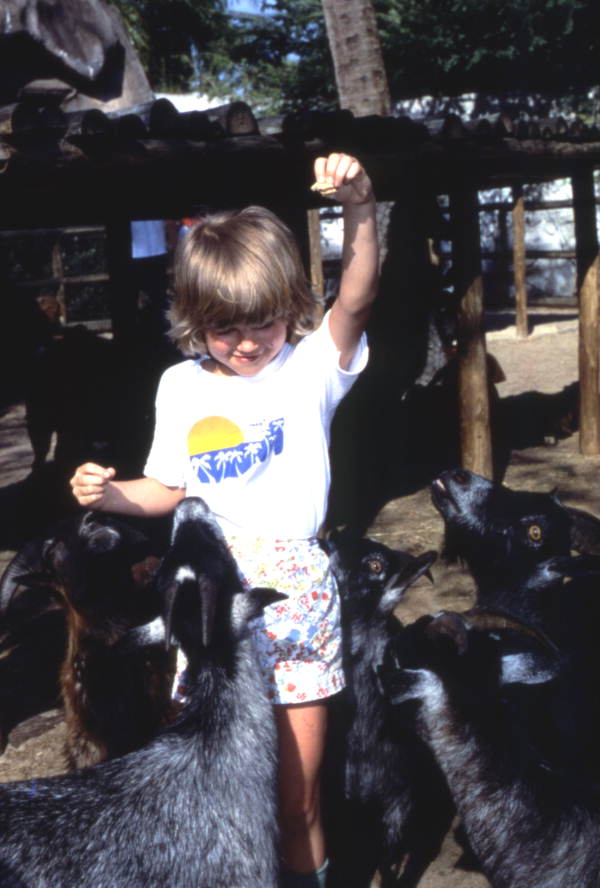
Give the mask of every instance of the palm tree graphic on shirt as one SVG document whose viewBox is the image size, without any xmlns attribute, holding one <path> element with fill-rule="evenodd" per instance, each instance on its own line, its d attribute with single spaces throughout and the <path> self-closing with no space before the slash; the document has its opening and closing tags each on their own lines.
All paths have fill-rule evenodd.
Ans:
<svg viewBox="0 0 600 888">
<path fill-rule="evenodd" d="M 262 429 L 259 437 L 249 441 L 244 441 L 244 436 L 238 425 L 223 417 L 211 416 L 202 419 L 195 423 L 188 435 L 188 448 L 192 470 L 201 483 L 218 483 L 226 479 L 239 477 L 247 472 L 258 463 L 264 462 L 272 455 L 280 454 L 283 448 L 284 430 L 284 418 L 269 421 Z"/>
</svg>

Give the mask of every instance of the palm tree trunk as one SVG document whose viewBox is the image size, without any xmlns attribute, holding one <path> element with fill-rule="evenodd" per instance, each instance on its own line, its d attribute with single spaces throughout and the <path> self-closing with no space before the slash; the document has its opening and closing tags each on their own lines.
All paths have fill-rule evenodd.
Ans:
<svg viewBox="0 0 600 888">
<path fill-rule="evenodd" d="M 327 33 L 334 66 L 338 96 L 340 107 L 351 111 L 356 116 L 375 114 L 385 116 L 391 114 L 391 99 L 379 39 L 374 9 L 371 0 L 322 0 Z"/>
</svg>

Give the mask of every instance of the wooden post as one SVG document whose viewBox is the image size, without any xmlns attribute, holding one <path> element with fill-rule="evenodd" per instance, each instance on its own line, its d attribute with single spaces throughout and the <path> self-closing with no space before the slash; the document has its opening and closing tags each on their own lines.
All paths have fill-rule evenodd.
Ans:
<svg viewBox="0 0 600 888">
<path fill-rule="evenodd" d="M 515 291 L 516 321 L 516 334 L 518 339 L 524 339 L 528 337 L 527 297 L 526 282 L 525 228 L 524 198 L 522 186 L 518 184 L 513 187 L 512 233 L 513 267 Z"/>
<path fill-rule="evenodd" d="M 589 169 L 572 177 L 577 264 L 577 289 L 579 305 L 579 371 L 580 393 L 580 450 L 583 455 L 594 456 L 600 454 L 599 350 L 599 267 L 600 261 L 596 221 L 593 171 Z"/>
<path fill-rule="evenodd" d="M 483 307 L 483 289 L 481 271 L 479 212 L 477 190 L 465 183 L 465 188 L 450 195 L 450 208 L 453 233 L 453 261 L 456 285 L 459 298 L 457 344 L 458 366 L 458 398 L 461 456 L 463 467 L 488 478 L 493 477 L 489 400 Z"/>
<path fill-rule="evenodd" d="M 66 323 L 67 317 L 67 310 L 65 289 L 64 270 L 61 247 L 61 236 L 62 230 L 58 230 L 55 234 L 55 238 L 52 247 L 51 261 L 52 275 L 57 283 L 56 297 L 60 306 L 60 313 L 62 321 Z"/>
<path fill-rule="evenodd" d="M 109 223 L 106 228 L 106 239 L 107 263 L 110 280 L 110 307 L 113 335 L 116 343 L 125 346 L 130 345 L 135 335 L 136 309 L 136 298 L 132 295 L 133 285 L 131 279 L 131 228 L 128 220 Z"/>
<path fill-rule="evenodd" d="M 313 292 L 317 298 L 322 309 L 324 309 L 324 299 L 325 301 L 323 267 L 321 245 L 320 214 L 319 209 L 309 209 L 307 212 L 310 264 L 310 277 L 311 287 Z"/>
<path fill-rule="evenodd" d="M 506 206 L 498 209 L 497 222 L 496 221 L 497 233 L 497 242 L 500 254 L 497 262 L 494 276 L 495 278 L 495 288 L 497 287 L 503 291 L 503 295 L 507 293 L 513 280 L 512 267 L 512 261 L 510 245 L 510 237 L 508 221 L 509 211 Z"/>
</svg>

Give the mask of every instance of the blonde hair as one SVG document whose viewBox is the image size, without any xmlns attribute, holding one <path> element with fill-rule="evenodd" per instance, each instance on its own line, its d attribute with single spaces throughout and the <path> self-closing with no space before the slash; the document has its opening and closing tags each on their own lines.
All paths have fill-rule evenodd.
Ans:
<svg viewBox="0 0 600 888">
<path fill-rule="evenodd" d="M 206 351 L 205 334 L 207 329 L 249 324 L 261 325 L 280 318 L 286 322 L 288 340 L 304 335 L 314 328 L 316 301 L 310 289 L 295 240 L 290 230 L 276 215 L 262 207 L 252 206 L 241 210 L 214 213 L 200 219 L 178 245 L 175 266 L 175 297 L 169 313 L 170 328 L 169 335 L 184 355 L 193 356 Z"/>
</svg>

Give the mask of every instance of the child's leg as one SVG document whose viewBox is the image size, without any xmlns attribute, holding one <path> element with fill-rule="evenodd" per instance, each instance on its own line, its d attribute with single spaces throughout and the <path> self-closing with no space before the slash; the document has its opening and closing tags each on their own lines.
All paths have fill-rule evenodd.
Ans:
<svg viewBox="0 0 600 888">
<path fill-rule="evenodd" d="M 307 704 L 285 705 L 275 705 L 279 742 L 279 787 L 282 854 L 285 869 L 297 873 L 314 873 L 323 866 L 326 856 L 320 806 L 320 773 L 325 741 L 327 710 L 325 702 L 312 702 Z"/>
</svg>

